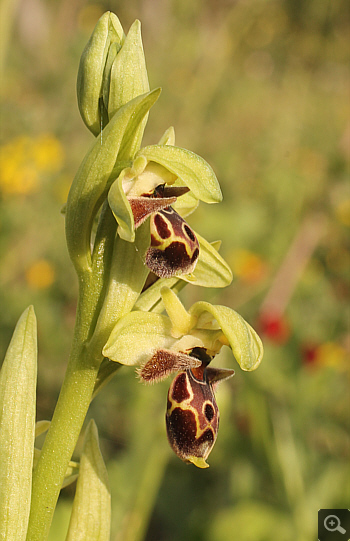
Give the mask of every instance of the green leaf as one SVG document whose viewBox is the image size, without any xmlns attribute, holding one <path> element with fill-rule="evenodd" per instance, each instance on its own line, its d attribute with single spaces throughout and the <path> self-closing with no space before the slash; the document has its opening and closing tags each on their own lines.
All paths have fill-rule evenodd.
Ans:
<svg viewBox="0 0 350 541">
<path fill-rule="evenodd" d="M 1 489 L 0 506 L 0 539 L 21 541 L 25 541 L 30 508 L 34 448 L 35 426 L 36 389 L 37 363 L 37 338 L 36 319 L 33 307 L 29 306 L 23 313 L 18 322 L 4 360 L 0 374 L 0 485 Z"/>
<path fill-rule="evenodd" d="M 155 145 L 142 148 L 138 154 L 146 157 L 149 161 L 153 161 L 162 165 L 181 179 L 186 186 L 190 189 L 196 198 L 207 203 L 216 203 L 222 201 L 222 196 L 219 184 L 214 172 L 207 162 L 203 158 L 188 150 L 170 145 Z"/>
<path fill-rule="evenodd" d="M 256 369 L 260 364 L 263 354 L 263 346 L 260 338 L 252 327 L 235 311 L 227 307 L 218 305 L 214 306 L 206 302 L 199 301 L 192 306 L 189 311 L 190 315 L 195 315 L 198 319 L 196 326 L 198 328 L 206 328 L 212 318 L 207 318 L 209 314 L 214 317 L 229 343 L 233 353 L 238 363 L 243 370 L 250 371 Z"/>
<path fill-rule="evenodd" d="M 115 326 L 103 350 L 103 355 L 113 360 L 125 365 L 132 365 L 141 364 L 148 359 L 157 349 L 166 348 L 173 344 L 175 340 L 171 335 L 171 322 L 168 317 L 153 313 L 135 311 L 128 314 L 121 318 Z"/>
<path fill-rule="evenodd" d="M 220 288 L 228 286 L 232 281 L 232 271 L 226 262 L 217 251 L 214 246 L 216 243 L 211 244 L 202 237 L 197 232 L 195 233 L 200 245 L 200 249 L 198 261 L 196 267 L 191 275 L 184 275 L 180 278 L 194 285 L 205 287 Z"/>
<path fill-rule="evenodd" d="M 125 161 L 135 158 L 136 152 L 140 149 L 139 126 L 150 109 L 160 96 L 161 88 L 157 88 L 150 92 L 136 98 L 127 104 L 126 106 L 135 102 L 138 104 L 127 125 L 125 131 L 118 155 L 118 160 Z"/>
<path fill-rule="evenodd" d="M 79 66 L 77 82 L 77 90 L 78 104 L 81 115 L 84 122 L 91 132 L 96 136 L 101 132 L 101 104 L 100 100 L 102 93 L 102 87 L 107 56 L 111 44 L 113 44 L 116 51 L 120 49 L 125 38 L 125 35 L 119 20 L 114 13 L 106 12 L 102 16 L 97 23 L 93 32 L 82 54 Z"/>
<path fill-rule="evenodd" d="M 127 160 L 130 152 L 134 152 L 135 139 L 138 127 L 147 112 L 157 99 L 160 93 L 159 89 L 133 99 L 120 109 L 102 132 L 102 140 L 97 139 L 84 159 L 74 179 L 68 198 L 66 212 L 66 233 L 68 250 L 78 272 L 90 270 L 91 266 L 90 240 L 93 221 L 109 187 L 108 183 L 116 161 L 121 153 Z"/>
<path fill-rule="evenodd" d="M 86 431 L 82 456 L 80 462 L 80 467 L 76 490 L 69 527 L 66 539 L 66 541 L 109 541 L 110 537 L 111 507 L 111 502 L 107 471 L 99 447 L 97 428 L 93 420 L 91 420 Z"/>
</svg>

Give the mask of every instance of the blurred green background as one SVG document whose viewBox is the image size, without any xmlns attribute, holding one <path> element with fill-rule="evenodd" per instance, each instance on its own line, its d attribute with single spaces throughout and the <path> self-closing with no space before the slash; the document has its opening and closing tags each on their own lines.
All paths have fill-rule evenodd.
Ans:
<svg viewBox="0 0 350 541">
<path fill-rule="evenodd" d="M 0 155 L 0 350 L 3 357 L 18 317 L 27 305 L 33 303 L 38 317 L 39 342 L 38 419 L 50 419 L 65 371 L 74 321 L 77 283 L 65 246 L 64 219 L 60 212 L 74 175 L 93 138 L 80 120 L 75 95 L 75 82 L 80 55 L 97 20 L 106 9 L 116 12 L 126 32 L 135 18 L 140 19 L 151 88 L 162 86 L 162 96 L 151 112 L 143 143 L 154 144 L 171 124 L 175 127 L 177 144 L 203 156 L 214 167 L 224 194 L 224 203 L 214 206 L 201 205 L 188 222 L 209 241 L 223 239 L 221 252 L 234 271 L 234 283 L 225 290 L 203 290 L 187 285 L 181 296 L 187 308 L 198 299 L 228 305 L 242 314 L 261 334 L 266 349 L 263 363 L 255 373 L 242 373 L 229 352 L 223 351 L 215 364 L 236 368 L 236 377 L 220 386 L 217 395 L 221 416 L 220 434 L 205 471 L 184 464 L 168 450 L 164 426 L 165 401 L 169 381 L 150 387 L 141 386 L 132 370 L 124 368 L 93 402 L 89 415 L 96 420 L 110 477 L 113 505 L 113 529 L 111 539 L 117 541 L 310 541 L 317 538 L 317 509 L 349 507 L 349 373 L 346 361 L 350 346 L 348 319 L 350 254 L 348 250 L 350 218 L 349 12 L 346 0 L 147 0 L 87 2 L 83 0 L 2 0 L 0 33 L 2 120 Z M 63 489 L 49 541 L 64 540 L 75 486 Z"/>
</svg>

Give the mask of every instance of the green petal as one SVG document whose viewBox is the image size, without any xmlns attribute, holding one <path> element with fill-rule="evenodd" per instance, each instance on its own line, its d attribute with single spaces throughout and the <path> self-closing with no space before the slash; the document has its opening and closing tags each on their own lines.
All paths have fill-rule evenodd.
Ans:
<svg viewBox="0 0 350 541">
<path fill-rule="evenodd" d="M 142 293 L 137 300 L 133 308 L 133 310 L 151 311 L 156 313 L 160 313 L 164 311 L 165 307 L 161 295 L 161 290 L 164 286 L 170 288 L 176 293 L 180 291 L 185 287 L 186 283 L 178 277 L 173 277 L 171 278 L 159 279 Z"/>
<path fill-rule="evenodd" d="M 119 50 L 125 37 L 124 33 L 119 20 L 114 13 L 106 12 L 98 21 L 92 34 L 82 54 L 79 66 L 77 82 L 77 93 L 79 109 L 83 120 L 86 125 L 96 137 L 101 131 L 101 104 L 100 100 L 102 92 L 102 86 L 107 56 L 111 43 L 115 43 L 116 50 Z"/>
<path fill-rule="evenodd" d="M 91 266 L 90 239 L 93 221 L 108 187 L 108 183 L 116 161 L 129 159 L 136 150 L 134 146 L 137 142 L 135 138 L 139 124 L 147 112 L 158 98 L 161 90 L 156 90 L 136 98 L 120 109 L 102 132 L 102 139 L 97 139 L 84 159 L 74 179 L 68 198 L 66 212 L 66 231 L 68 250 L 77 270 L 88 270 Z"/>
<path fill-rule="evenodd" d="M 219 254 L 215 248 L 216 243 L 211 244 L 202 237 L 196 232 L 195 233 L 200 245 L 200 249 L 198 261 L 196 267 L 191 275 L 185 275 L 181 276 L 182 279 L 194 285 L 205 287 L 222 288 L 228 286 L 232 281 L 232 271 L 226 262 Z"/>
<path fill-rule="evenodd" d="M 109 541 L 110 537 L 111 507 L 111 500 L 107 472 L 99 446 L 97 429 L 93 420 L 91 420 L 86 431 L 82 456 L 80 462 L 79 474 L 69 527 L 66 539 L 68 541 Z"/>
<path fill-rule="evenodd" d="M 184 218 L 189 215 L 198 207 L 199 201 L 193 194 L 192 192 L 189 192 L 177 198 L 177 200 L 172 206 L 180 215 L 183 219 Z M 174 186 L 176 186 L 179 184 L 175 181 Z"/>
<path fill-rule="evenodd" d="M 214 172 L 207 162 L 199 156 L 188 150 L 169 145 L 155 145 L 142 148 L 138 154 L 145 156 L 148 160 L 153 161 L 162 165 L 181 179 L 186 186 L 191 190 L 196 198 L 207 203 L 216 203 L 222 201 L 222 196 L 220 188 Z"/>
<path fill-rule="evenodd" d="M 210 321 L 208 318 L 208 313 L 214 317 L 228 341 L 234 355 L 242 370 L 250 371 L 256 369 L 260 364 L 263 354 L 263 346 L 259 337 L 253 328 L 235 311 L 227 307 L 218 305 L 214 306 L 206 302 L 201 302 L 194 303 L 189 312 L 198 317 L 197 328 L 207 328 Z"/>
<path fill-rule="evenodd" d="M 158 145 L 175 145 L 175 131 L 173 125 L 166 130 L 161 138 L 158 143 Z"/>
<path fill-rule="evenodd" d="M 18 322 L 4 360 L 0 374 L 0 485 L 1 489 L 0 506 L 0 539 L 21 541 L 26 539 L 27 527 L 30 507 L 34 448 L 35 427 L 36 387 L 37 363 L 37 343 L 36 320 L 34 310 L 31 306 L 24 311 Z"/>
<path fill-rule="evenodd" d="M 168 348 L 176 341 L 171 335 L 171 322 L 168 317 L 153 313 L 141 312 L 131 312 L 120 319 L 114 328 L 103 350 L 103 355 L 115 361 L 125 365 L 132 365 L 141 364 L 150 358 L 155 351 L 161 348 Z"/>
<path fill-rule="evenodd" d="M 162 287 L 161 293 L 164 305 L 167 313 L 172 323 L 172 331 L 173 335 L 179 338 L 189 333 L 195 322 L 194 318 L 190 316 L 190 315 L 185 308 L 176 294 L 173 290 L 167 287 Z"/>
</svg>

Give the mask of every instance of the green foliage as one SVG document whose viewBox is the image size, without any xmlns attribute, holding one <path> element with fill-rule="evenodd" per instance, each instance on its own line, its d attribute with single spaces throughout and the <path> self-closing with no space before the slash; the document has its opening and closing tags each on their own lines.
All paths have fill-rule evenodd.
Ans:
<svg viewBox="0 0 350 541">
<path fill-rule="evenodd" d="M 83 450 L 80 462 L 79 474 L 69 527 L 66 539 L 68 541 L 93 541 L 98 538 L 101 541 L 108 541 L 110 537 L 111 503 L 109 485 L 107 471 L 99 448 L 97 427 L 92 419 L 86 430 Z"/>
<path fill-rule="evenodd" d="M 12 539 L 25 540 L 27 529 L 31 498 L 32 472 L 34 449 L 37 364 L 37 328 L 34 310 L 31 305 L 22 314 L 17 324 L 0 372 L 0 427 L 1 431 L 0 452 L 0 482 L 1 488 L 0 511 L 0 536 L 2 540 Z"/>
</svg>

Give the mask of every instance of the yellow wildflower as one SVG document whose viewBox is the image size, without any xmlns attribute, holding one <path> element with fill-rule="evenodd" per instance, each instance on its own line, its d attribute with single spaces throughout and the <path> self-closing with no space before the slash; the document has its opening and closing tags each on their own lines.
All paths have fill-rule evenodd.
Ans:
<svg viewBox="0 0 350 541">
<path fill-rule="evenodd" d="M 51 286 L 54 281 L 55 277 L 55 272 L 53 267 L 51 263 L 44 259 L 40 259 L 35 262 L 30 266 L 26 272 L 26 278 L 28 285 L 34 289 L 45 289 Z"/>
<path fill-rule="evenodd" d="M 49 173 L 58 171 L 62 166 L 64 155 L 62 146 L 57 139 L 50 135 L 46 134 L 35 138 L 31 138 L 27 136 L 20 136 L 11 140 L 0 148 L 0 191 L 5 195 L 22 195 L 31 193 L 38 189 L 41 173 Z"/>
<path fill-rule="evenodd" d="M 59 171 L 63 165 L 64 154 L 62 146 L 56 138 L 49 134 L 40 135 L 36 140 L 33 141 L 33 155 L 34 161 L 38 169 L 42 171 L 53 172 Z"/>
</svg>

